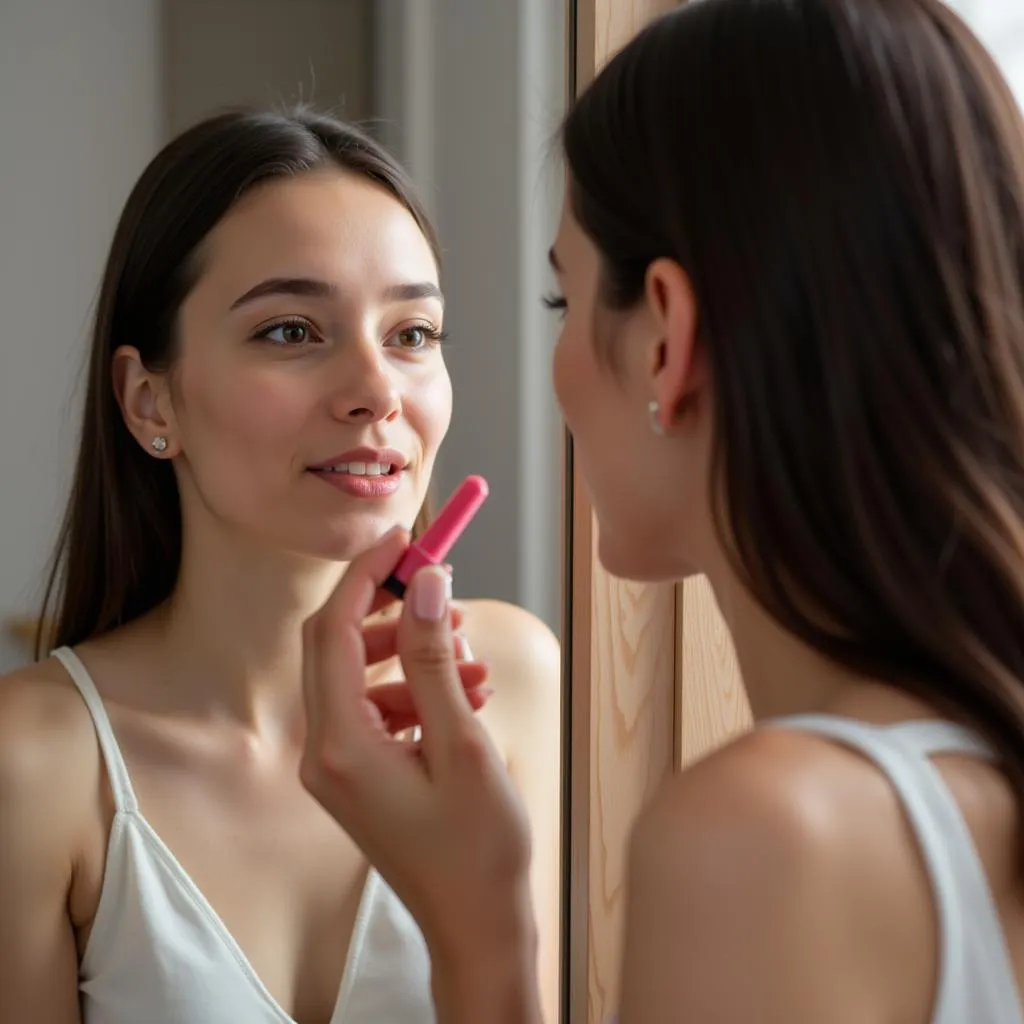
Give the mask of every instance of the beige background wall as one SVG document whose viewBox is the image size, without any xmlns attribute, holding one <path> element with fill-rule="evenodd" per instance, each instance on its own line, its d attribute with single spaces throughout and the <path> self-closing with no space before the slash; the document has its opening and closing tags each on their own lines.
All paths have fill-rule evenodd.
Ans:
<svg viewBox="0 0 1024 1024">
<path fill-rule="evenodd" d="M 173 135 L 218 107 L 240 104 L 278 104 L 306 99 L 349 120 L 362 121 L 371 115 L 373 71 L 372 0 L 165 0 L 162 19 L 163 79 L 168 131 Z"/>
</svg>

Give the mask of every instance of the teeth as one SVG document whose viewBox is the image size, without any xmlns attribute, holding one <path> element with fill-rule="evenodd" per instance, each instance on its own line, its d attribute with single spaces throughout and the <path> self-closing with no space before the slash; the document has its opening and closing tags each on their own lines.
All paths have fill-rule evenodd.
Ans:
<svg viewBox="0 0 1024 1024">
<path fill-rule="evenodd" d="M 329 472 L 352 475 L 369 476 L 390 475 L 392 468 L 391 464 L 354 462 L 326 467 Z"/>
</svg>

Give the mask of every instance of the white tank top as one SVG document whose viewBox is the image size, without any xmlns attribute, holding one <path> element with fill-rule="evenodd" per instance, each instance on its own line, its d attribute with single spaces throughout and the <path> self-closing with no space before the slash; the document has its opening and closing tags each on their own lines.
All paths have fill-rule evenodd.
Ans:
<svg viewBox="0 0 1024 1024">
<path fill-rule="evenodd" d="M 69 648 L 54 651 L 78 688 L 92 716 L 111 785 L 115 807 L 100 898 L 92 930 L 80 966 L 80 991 L 84 1024 L 295 1024 L 266 988 L 214 909 L 140 812 L 127 769 L 99 694 L 83 664 Z M 434 1024 L 428 951 L 415 921 L 385 882 L 371 869 L 364 888 L 331 1024 Z"/>
<path fill-rule="evenodd" d="M 878 727 L 836 716 L 802 715 L 770 720 L 763 726 L 800 730 L 829 737 L 862 753 L 883 771 L 898 794 L 920 848 L 936 904 L 938 921 L 940 966 L 931 1024 L 1024 1024 L 1024 1013 L 1013 966 L 996 906 L 971 835 L 957 803 L 930 758 L 935 754 L 956 753 L 996 760 L 990 748 L 972 732 L 948 722 L 918 721 Z"/>
</svg>

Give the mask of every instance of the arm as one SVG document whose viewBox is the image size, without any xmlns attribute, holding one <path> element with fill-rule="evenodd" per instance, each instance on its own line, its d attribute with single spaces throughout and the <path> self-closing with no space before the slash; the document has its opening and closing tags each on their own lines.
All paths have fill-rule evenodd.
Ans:
<svg viewBox="0 0 1024 1024">
<path fill-rule="evenodd" d="M 531 895 L 536 916 L 538 977 L 544 1020 L 553 1024 L 559 1019 L 560 931 L 560 906 L 561 654 L 559 642 L 542 622 L 520 608 L 496 602 L 479 602 L 465 624 L 474 652 L 489 662 L 495 695 L 483 714 L 503 751 L 510 774 L 526 806 L 532 834 Z"/>
<path fill-rule="evenodd" d="M 775 749 L 762 749 L 777 738 L 752 735 L 670 781 L 639 820 L 632 840 L 628 879 L 629 892 L 622 979 L 621 1024 L 666 1024 L 670 1022 L 742 1024 L 757 1020 L 808 1024 L 880 1021 L 878 987 L 864 966 L 865 937 L 851 905 L 851 869 L 843 810 L 822 802 L 824 794 L 794 773 Z"/>
<path fill-rule="evenodd" d="M 500 941 L 477 945 L 472 949 L 448 951 L 436 948 L 431 950 L 433 975 L 432 983 L 434 1002 L 439 1024 L 476 1024 L 482 1020 L 493 1024 L 543 1024 L 551 1019 L 542 1010 L 537 975 L 537 938 L 531 893 L 525 892 L 507 902 L 506 927 Z"/>
<path fill-rule="evenodd" d="M 38 1024 L 80 1024 L 77 975 L 78 966 L 75 936 L 67 910 L 75 848 L 73 838 L 83 804 L 74 800 L 82 790 L 67 769 L 74 745 L 60 726 L 68 701 L 54 696 L 53 687 L 36 678 L 36 668 L 0 680 L 0 922 L 0 1021 L 32 1021 Z"/>
</svg>

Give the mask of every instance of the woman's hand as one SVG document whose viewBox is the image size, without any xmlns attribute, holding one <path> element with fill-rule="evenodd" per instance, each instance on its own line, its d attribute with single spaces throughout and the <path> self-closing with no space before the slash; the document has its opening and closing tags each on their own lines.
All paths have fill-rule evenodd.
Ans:
<svg viewBox="0 0 1024 1024">
<path fill-rule="evenodd" d="M 466 668 L 455 663 L 447 573 L 437 568 L 422 569 L 410 583 L 395 639 L 414 710 L 423 729 L 418 747 L 394 739 L 364 685 L 368 653 L 362 622 L 380 600 L 378 590 L 409 544 L 405 531 L 394 531 L 352 563 L 332 597 L 305 628 L 304 681 L 308 734 L 300 773 L 305 786 L 352 837 L 417 920 L 433 956 L 435 997 L 442 1020 L 537 1021 L 535 931 L 528 884 L 530 841 L 525 811 L 499 756 L 466 696 Z"/>
<path fill-rule="evenodd" d="M 380 717 L 380 725 L 392 736 L 421 725 L 409 686 L 405 680 L 376 684 L 366 689 L 365 698 Z M 454 639 L 455 656 L 461 660 L 457 667 L 469 704 L 474 711 L 479 711 L 486 704 L 493 691 L 484 685 L 488 673 L 485 665 L 468 660 L 471 656 L 466 640 L 456 633 Z M 382 621 L 363 625 L 363 639 L 367 665 L 377 664 L 389 660 L 397 654 L 397 635 L 399 624 L 397 620 Z M 463 616 L 461 611 L 452 608 L 451 623 L 453 630 L 459 630 Z"/>
</svg>

